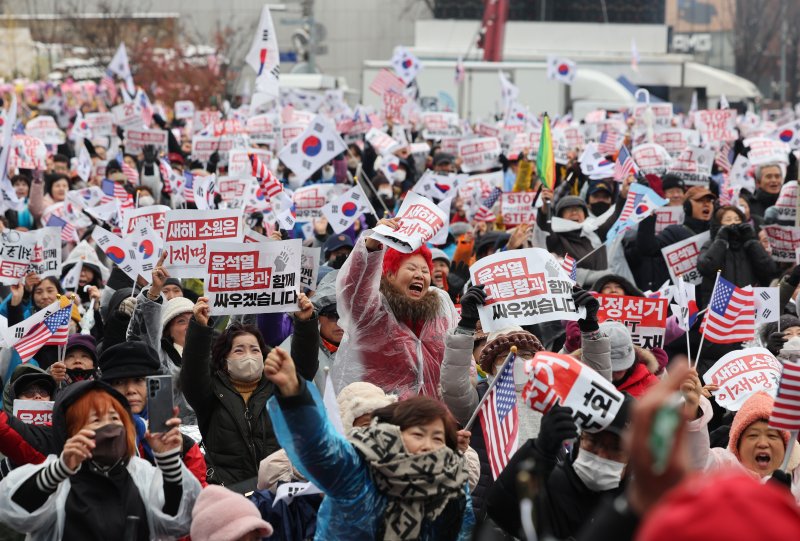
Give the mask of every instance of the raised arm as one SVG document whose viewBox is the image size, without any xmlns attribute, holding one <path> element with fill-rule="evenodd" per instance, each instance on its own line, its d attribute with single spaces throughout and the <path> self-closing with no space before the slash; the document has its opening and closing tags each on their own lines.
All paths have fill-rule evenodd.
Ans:
<svg viewBox="0 0 800 541">
<path fill-rule="evenodd" d="M 187 332 L 182 365 L 180 372 L 180 383 L 184 396 L 189 404 L 196 412 L 198 419 L 208 419 L 213 402 L 213 396 L 211 377 L 211 351 L 213 336 L 213 328 L 208 326 L 209 311 L 208 298 L 200 297 L 194 307 L 194 317 L 190 320 Z"/>
</svg>

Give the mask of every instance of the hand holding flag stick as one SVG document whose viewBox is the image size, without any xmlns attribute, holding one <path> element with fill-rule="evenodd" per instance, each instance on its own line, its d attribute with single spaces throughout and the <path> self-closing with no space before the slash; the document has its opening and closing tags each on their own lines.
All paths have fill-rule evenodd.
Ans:
<svg viewBox="0 0 800 541">
<path fill-rule="evenodd" d="M 491 395 L 491 390 L 496 386 L 500 379 L 501 378 L 495 377 L 483 396 L 469 420 L 464 427 L 463 430 L 470 430 L 480 411 L 481 407 Z M 496 373 L 499 376 L 507 366 L 509 362 L 513 363 L 516 358 L 517 348 L 516 346 L 512 346 L 510 351 L 507 357 L 501 366 L 497 368 Z"/>
</svg>

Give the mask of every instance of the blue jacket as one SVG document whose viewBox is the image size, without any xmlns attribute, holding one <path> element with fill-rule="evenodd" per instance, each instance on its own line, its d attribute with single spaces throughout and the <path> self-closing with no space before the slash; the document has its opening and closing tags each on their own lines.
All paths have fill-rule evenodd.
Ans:
<svg viewBox="0 0 800 541">
<path fill-rule="evenodd" d="M 319 510 L 315 539 L 330 541 L 359 539 L 366 541 L 375 539 L 382 522 L 388 499 L 378 490 L 371 477 L 369 467 L 362 457 L 343 435 L 337 433 L 328 419 L 317 390 L 300 378 L 301 390 L 299 395 L 286 398 L 273 395 L 267 406 L 277 438 L 293 465 L 310 481 L 324 492 L 325 496 Z M 457 541 L 466 541 L 470 539 L 475 520 L 467 485 L 465 484 L 466 507 Z M 435 523 L 423 526 L 422 541 L 437 541 Z"/>
</svg>

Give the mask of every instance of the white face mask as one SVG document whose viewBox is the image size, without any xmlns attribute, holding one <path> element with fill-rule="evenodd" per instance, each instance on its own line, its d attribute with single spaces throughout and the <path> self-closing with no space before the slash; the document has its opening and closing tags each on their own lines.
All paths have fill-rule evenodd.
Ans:
<svg viewBox="0 0 800 541">
<path fill-rule="evenodd" d="M 302 186 L 303 185 L 303 181 L 299 179 L 296 175 L 292 174 L 287 177 L 287 181 L 289 185 L 292 189 L 296 189 Z"/>
<path fill-rule="evenodd" d="M 257 358 L 250 357 L 239 359 L 227 359 L 227 364 L 228 372 L 231 378 L 237 381 L 244 382 L 251 382 L 260 379 L 264 365 L 263 361 Z"/>
<path fill-rule="evenodd" d="M 597 492 L 611 490 L 618 487 L 620 483 L 625 464 L 615 461 L 602 458 L 581 448 L 578 453 L 578 456 L 572 465 L 574 470 L 583 483 L 591 490 Z"/>
<path fill-rule="evenodd" d="M 406 180 L 407 176 L 407 172 L 403 169 L 398 169 L 398 170 L 394 172 L 393 176 L 396 181 L 398 182 L 402 182 Z"/>
<path fill-rule="evenodd" d="M 155 202 L 153 197 L 149 196 L 143 196 L 139 198 L 139 205 L 140 207 L 149 206 L 153 205 Z"/>
<path fill-rule="evenodd" d="M 377 193 L 380 197 L 387 198 L 392 198 L 394 194 L 393 190 L 390 189 L 386 190 L 382 189 L 378 189 Z"/>
<path fill-rule="evenodd" d="M 322 169 L 322 179 L 325 180 L 333 178 L 335 173 L 334 168 L 333 166 L 324 166 Z"/>
</svg>

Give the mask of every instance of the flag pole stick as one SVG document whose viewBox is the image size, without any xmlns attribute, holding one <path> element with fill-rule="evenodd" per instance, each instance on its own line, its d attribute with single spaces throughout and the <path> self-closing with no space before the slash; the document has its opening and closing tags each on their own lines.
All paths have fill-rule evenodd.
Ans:
<svg viewBox="0 0 800 541">
<path fill-rule="evenodd" d="M 369 185 L 371 193 L 375 196 L 383 208 L 385 212 L 385 216 L 391 216 L 391 213 L 381 198 L 377 193 L 369 178 L 363 170 L 363 166 L 359 164 L 356 174 L 356 180 L 362 176 L 366 181 L 359 184 L 363 187 L 364 186 Z M 376 218 L 379 218 L 376 214 Z"/>
<path fill-rule="evenodd" d="M 464 426 L 464 430 L 469 430 L 477 417 L 481 407 L 488 398 L 491 391 L 497 383 L 500 378 L 496 376 L 487 389 L 466 425 Z M 501 374 L 503 370 L 510 361 L 512 362 L 516 357 L 517 347 L 512 345 L 511 350 L 502 365 L 497 369 L 496 374 Z"/>
<path fill-rule="evenodd" d="M 701 352 L 705 337 L 705 333 L 703 332 L 701 326 L 701 341 L 698 348 L 697 355 L 695 359 L 694 368 L 698 365 Z M 711 295 L 709 302 L 709 307 L 713 300 L 717 287 L 721 272 L 721 269 L 718 269 Z M 690 360 L 690 367 L 691 365 L 691 358 Z"/>
<path fill-rule="evenodd" d="M 794 430 L 790 432 L 789 443 L 785 451 L 785 455 L 780 469 L 786 471 L 794 448 L 794 444 L 797 440 L 799 431 L 798 430 Z"/>
<path fill-rule="evenodd" d="M 576 266 L 585 260 L 593 255 L 597 251 L 605 246 L 605 243 L 601 243 L 598 247 L 593 249 L 592 251 L 587 254 L 582 258 L 580 260 L 576 261 Z"/>
</svg>

